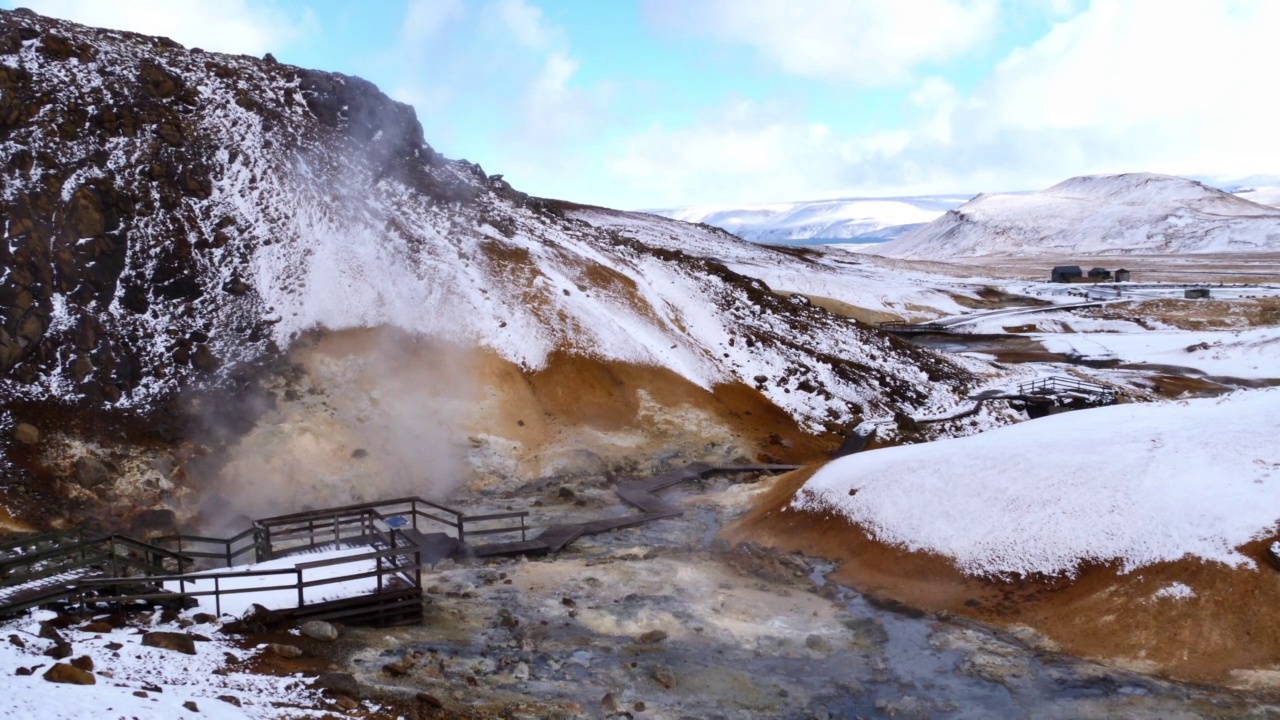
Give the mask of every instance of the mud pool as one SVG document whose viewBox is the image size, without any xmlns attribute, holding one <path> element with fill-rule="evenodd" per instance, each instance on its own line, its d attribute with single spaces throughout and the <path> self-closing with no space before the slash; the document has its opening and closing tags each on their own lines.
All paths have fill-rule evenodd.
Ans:
<svg viewBox="0 0 1280 720">
<path fill-rule="evenodd" d="M 714 540 L 721 525 L 741 513 L 768 481 L 717 480 L 669 491 L 664 497 L 686 509 L 684 516 L 579 541 L 554 559 L 497 561 L 481 565 L 440 565 L 430 583 L 427 622 L 421 627 L 358 631 L 361 646 L 344 663 L 362 682 L 408 697 L 424 693 L 448 710 L 515 717 L 767 718 L 1153 718 L 1280 717 L 1274 698 L 1177 684 L 1065 656 L 1032 631 L 1000 632 L 959 619 L 927 616 L 873 602 L 853 590 L 825 582 L 832 565 L 749 546 L 728 547 Z M 613 494 L 604 480 L 568 480 L 544 486 L 534 524 L 597 515 Z M 498 508 L 513 498 L 474 498 L 477 507 Z"/>
</svg>

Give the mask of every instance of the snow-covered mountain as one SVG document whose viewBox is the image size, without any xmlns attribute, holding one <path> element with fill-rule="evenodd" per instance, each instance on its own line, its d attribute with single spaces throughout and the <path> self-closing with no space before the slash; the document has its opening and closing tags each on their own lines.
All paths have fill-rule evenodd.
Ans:
<svg viewBox="0 0 1280 720">
<path fill-rule="evenodd" d="M 857 242 L 879 241 L 897 237 L 935 219 L 946 211 L 956 207 L 968 198 L 939 196 L 935 197 L 874 198 L 855 198 L 802 202 L 731 206 L 700 206 L 648 211 L 654 214 L 693 223 L 703 223 L 724 229 L 744 239 L 762 243 L 776 243 L 801 240 L 851 240 Z"/>
<path fill-rule="evenodd" d="M 722 231 L 639 213 L 626 213 L 528 197 L 473 163 L 446 160 L 425 143 L 413 109 L 390 100 L 364 80 L 246 57 L 188 50 L 166 39 L 90 28 L 16 11 L 0 13 L 0 228 L 7 239 L 0 251 L 0 471 L 34 488 L 59 488 L 86 448 L 129 441 L 138 453 L 177 448 L 195 420 L 220 428 L 230 444 L 278 400 L 261 378 L 298 374 L 287 353 L 321 332 L 383 327 L 465 348 L 517 378 L 532 378 L 557 358 L 577 358 L 566 386 L 537 390 L 582 399 L 618 391 L 617 368 L 650 368 L 684 384 L 668 395 L 628 386 L 622 396 L 633 407 L 640 391 L 651 405 L 687 403 L 690 392 L 736 387 L 806 432 L 840 432 L 870 413 L 928 412 L 954 404 L 974 378 L 958 365 L 794 298 L 783 297 L 739 268 L 760 267 L 797 276 L 815 275 L 811 261 L 742 241 Z M 147 461 L 149 502 L 182 483 L 201 453 L 186 449 Z M 360 422 L 390 402 L 375 392 L 358 413 Z M 612 383 L 583 386 L 584 366 Z M 241 396 L 255 401 L 243 413 L 231 405 Z M 309 446 L 303 456 L 340 452 Z"/>
<path fill-rule="evenodd" d="M 995 255 L 1018 256 L 1164 253 L 1280 252 L 1280 211 L 1184 178 L 1147 173 L 1075 177 L 1042 191 L 1022 194 L 982 194 L 915 231 L 873 248 L 871 252 L 893 257 L 922 259 L 953 258 Z"/>
</svg>

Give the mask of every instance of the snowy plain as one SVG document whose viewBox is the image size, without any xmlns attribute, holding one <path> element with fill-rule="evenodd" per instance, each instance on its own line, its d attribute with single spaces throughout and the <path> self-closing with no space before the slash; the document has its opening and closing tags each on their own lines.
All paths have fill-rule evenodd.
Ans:
<svg viewBox="0 0 1280 720">
<path fill-rule="evenodd" d="M 950 557 L 963 572 L 976 576 L 1073 575 L 1085 564 L 1117 562 L 1124 572 L 1155 563 L 1193 557 L 1239 567 L 1254 564 L 1238 547 L 1276 534 L 1280 506 L 1280 389 L 1243 391 L 1213 399 L 1119 405 L 1062 414 L 965 437 L 853 455 L 829 463 L 804 485 L 791 506 L 797 510 L 833 511 L 859 525 L 880 542 Z"/>
</svg>

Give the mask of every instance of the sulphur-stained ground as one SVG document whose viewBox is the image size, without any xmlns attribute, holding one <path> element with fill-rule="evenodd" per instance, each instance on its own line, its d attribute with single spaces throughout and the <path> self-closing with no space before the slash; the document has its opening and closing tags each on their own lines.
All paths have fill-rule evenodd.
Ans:
<svg viewBox="0 0 1280 720">
<path fill-rule="evenodd" d="M 1062 718 L 1231 717 L 1268 708 L 1268 698 L 1247 693 L 1192 688 L 1063 656 L 1053 643 L 1022 625 L 1000 632 L 955 617 L 914 612 L 887 600 L 872 600 L 828 580 L 830 563 L 715 539 L 723 523 L 739 515 L 777 480 L 741 476 L 672 489 L 665 496 L 686 510 L 683 516 L 580 540 L 555 558 L 439 566 L 429 577 L 427 620 L 421 627 L 351 631 L 353 649 L 340 664 L 371 689 L 388 697 L 425 698 L 442 709 L 534 718 L 654 718 L 1057 717 Z M 536 498 L 539 518 L 581 518 L 607 511 L 607 485 L 547 483 Z"/>
</svg>

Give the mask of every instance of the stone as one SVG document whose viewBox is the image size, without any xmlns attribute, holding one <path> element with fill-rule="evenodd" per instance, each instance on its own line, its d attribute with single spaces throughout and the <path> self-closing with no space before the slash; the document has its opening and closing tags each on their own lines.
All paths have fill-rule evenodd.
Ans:
<svg viewBox="0 0 1280 720">
<path fill-rule="evenodd" d="M 198 713 L 199 709 L 197 703 L 189 700 L 184 702 L 183 705 L 184 708 L 192 712 Z"/>
<path fill-rule="evenodd" d="M 237 707 L 241 707 L 242 703 L 240 699 L 231 695 L 219 695 L 216 699 L 234 706 Z"/>
<path fill-rule="evenodd" d="M 22 638 L 15 634 L 11 634 L 7 637 L 10 644 L 17 647 L 21 649 L 26 647 L 25 643 Z"/>
<path fill-rule="evenodd" d="M 338 707 L 345 711 L 350 711 L 359 707 L 359 703 L 348 697 L 339 695 L 334 700 L 334 704 Z"/>
<path fill-rule="evenodd" d="M 403 662 L 394 662 L 383 665 L 382 670 L 381 671 L 393 677 L 402 677 L 408 674 L 409 669 Z"/>
<path fill-rule="evenodd" d="M 15 671 L 15 675 L 20 676 L 30 676 L 34 672 L 32 668 L 24 667 L 18 667 Z"/>
<path fill-rule="evenodd" d="M 96 685 L 96 679 L 92 673 L 65 663 L 57 663 L 42 675 L 44 680 L 51 682 L 84 685 Z"/>
<path fill-rule="evenodd" d="M 92 672 L 94 669 L 94 663 L 91 657 L 83 655 L 70 661 L 70 665 L 87 672 Z"/>
<path fill-rule="evenodd" d="M 142 637 L 142 645 L 164 649 L 191 655 L 197 654 L 194 638 L 181 632 L 146 632 Z"/>
<path fill-rule="evenodd" d="M 517 682 L 524 682 L 530 679 L 530 669 L 527 663 L 523 662 L 519 662 L 513 669 L 511 673 L 513 679 Z"/>
<path fill-rule="evenodd" d="M 652 644 L 664 641 L 668 638 L 668 634 L 664 630 L 656 629 L 645 632 L 638 637 L 638 642 L 642 644 Z"/>
<path fill-rule="evenodd" d="M 671 689 L 676 683 L 675 674 L 668 666 L 658 665 L 651 669 L 650 675 L 653 680 L 665 689 Z"/>
<path fill-rule="evenodd" d="M 309 638 L 330 643 L 338 638 L 338 630 L 330 623 L 322 621 L 309 621 L 302 624 L 299 628 L 300 633 Z"/>
<path fill-rule="evenodd" d="M 361 689 L 359 683 L 353 675 L 341 672 L 326 672 L 317 676 L 313 684 L 313 688 L 324 691 L 328 691 L 333 694 L 357 698 L 361 697 Z"/>
<path fill-rule="evenodd" d="M 40 438 L 39 430 L 33 425 L 26 423 L 18 423 L 13 432 L 13 437 L 16 442 L 28 445 L 38 443 Z"/>
<path fill-rule="evenodd" d="M 80 631 L 87 633 L 110 633 L 115 629 L 114 626 L 107 622 L 103 621 L 95 621 L 86 624 L 80 627 Z"/>
<path fill-rule="evenodd" d="M 833 650 L 833 646 L 827 638 L 817 634 L 809 634 L 805 640 L 805 646 L 809 649 L 821 653 L 829 653 Z"/>
<path fill-rule="evenodd" d="M 69 657 L 73 652 L 70 644 L 63 642 L 59 642 L 44 652 L 43 654 L 54 659 L 59 660 Z"/>
<path fill-rule="evenodd" d="M 443 708 L 443 702 L 435 696 L 425 692 L 418 692 L 415 697 L 418 701 L 431 708 L 436 709 Z"/>
<path fill-rule="evenodd" d="M 267 645 L 266 650 L 271 653 L 279 657 L 287 659 L 295 659 L 302 656 L 302 650 L 295 646 L 287 644 L 277 643 L 271 643 Z"/>
<path fill-rule="evenodd" d="M 76 459 L 74 463 L 74 475 L 78 484 L 85 488 L 94 488 L 107 482 L 110 478 L 110 473 L 107 467 L 96 458 L 86 455 Z"/>
</svg>

